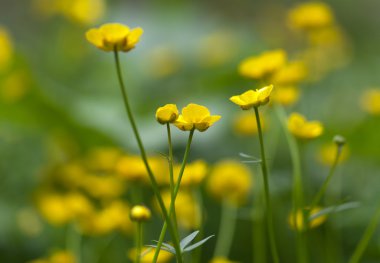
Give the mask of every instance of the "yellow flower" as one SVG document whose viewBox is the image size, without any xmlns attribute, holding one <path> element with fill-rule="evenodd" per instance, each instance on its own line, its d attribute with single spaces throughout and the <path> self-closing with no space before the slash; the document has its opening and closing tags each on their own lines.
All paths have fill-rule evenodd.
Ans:
<svg viewBox="0 0 380 263">
<path fill-rule="evenodd" d="M 137 206 L 133 206 L 130 212 L 130 217 L 132 221 L 135 221 L 140 222 L 149 220 L 151 218 L 151 214 L 150 210 L 146 207 L 141 205 L 135 205 Z"/>
<path fill-rule="evenodd" d="M 0 95 L 2 100 L 7 103 L 14 103 L 19 101 L 23 98 L 24 98 L 27 93 L 29 90 L 28 79 L 24 71 L 14 71 L 5 78 L 3 82 L 0 86 Z M 1 69 L 1 65 L 0 66 L 0 71 Z M 1 48 L 1 43 L 0 46 Z M 0 53 L 2 52 L 1 50 Z M 0 63 L 1 64 L 1 60 Z"/>
<path fill-rule="evenodd" d="M 115 147 L 99 147 L 91 150 L 87 158 L 86 159 L 86 163 L 88 167 L 92 170 L 99 171 L 104 171 L 113 172 L 115 168 L 115 166 L 118 160 L 121 156 L 123 152 L 119 149 Z"/>
<path fill-rule="evenodd" d="M 303 80 L 307 77 L 307 69 L 305 63 L 301 61 L 294 61 L 287 64 L 276 72 L 275 72 L 271 78 L 271 82 L 275 84 L 276 85 L 293 85 L 297 84 Z"/>
<path fill-rule="evenodd" d="M 283 67 L 286 62 L 286 52 L 282 49 L 264 52 L 258 56 L 249 57 L 242 61 L 239 65 L 238 70 L 241 75 L 248 78 L 257 79 L 261 79 L 266 78 L 278 70 Z"/>
<path fill-rule="evenodd" d="M 279 86 L 281 87 L 276 87 L 276 88 L 271 97 L 272 101 L 276 102 L 282 105 L 287 106 L 291 105 L 298 101 L 300 94 L 300 92 L 299 88 L 292 86 Z"/>
<path fill-rule="evenodd" d="M 74 256 L 71 252 L 67 251 L 55 251 L 49 258 L 49 263 L 75 263 L 77 262 Z"/>
<path fill-rule="evenodd" d="M 364 111 L 374 115 L 380 115 L 380 89 L 370 89 L 366 91 L 365 92 L 361 98 L 361 105 Z"/>
<path fill-rule="evenodd" d="M 144 248 L 142 252 L 141 253 L 141 257 L 140 262 L 143 263 L 149 263 L 153 262 L 153 258 L 155 253 L 155 249 L 151 248 Z M 157 262 L 160 263 L 165 263 L 170 262 L 173 256 L 171 253 L 163 250 L 162 249 L 159 253 L 158 259 Z M 132 250 L 128 251 L 128 256 L 131 261 L 135 260 L 136 256 L 136 249 L 130 249 Z"/>
<path fill-rule="evenodd" d="M 207 163 L 205 161 L 201 160 L 197 160 L 195 161 L 187 164 L 185 169 L 183 175 L 181 182 L 181 187 L 185 187 L 199 185 L 203 180 L 206 176 L 208 171 Z M 174 167 L 174 176 L 178 176 L 179 174 L 180 169 L 181 165 L 177 164 Z"/>
<path fill-rule="evenodd" d="M 162 79 L 171 76 L 180 70 L 182 66 L 181 58 L 179 52 L 172 47 L 168 45 L 169 46 L 159 46 L 155 47 L 150 51 L 148 52 L 147 57 L 147 63 L 146 71 L 153 77 L 157 79 Z"/>
<path fill-rule="evenodd" d="M 201 132 L 205 131 L 217 121 L 222 117 L 218 115 L 211 115 L 207 107 L 195 104 L 189 104 L 182 109 L 182 113 L 175 122 L 175 126 L 181 130 L 186 131 L 190 131 L 195 129 Z"/>
<path fill-rule="evenodd" d="M 201 210 L 198 204 L 192 194 L 188 191 L 181 190 L 178 193 L 176 200 L 175 207 L 177 219 L 178 223 L 182 228 L 190 230 L 199 229 L 201 222 Z M 169 190 L 167 190 L 161 193 L 164 203 L 168 210 L 171 202 L 171 194 Z M 157 211 L 158 209 L 158 204 L 156 203 Z"/>
<path fill-rule="evenodd" d="M 323 133 L 323 125 L 318 121 L 307 121 L 304 116 L 298 113 L 293 113 L 289 116 L 288 121 L 288 128 L 291 133 L 295 136 L 301 139 L 311 139 L 315 138 L 319 136 Z"/>
<path fill-rule="evenodd" d="M 91 29 L 86 32 L 86 37 L 88 41 L 100 49 L 107 51 L 122 51 L 126 52 L 134 48 L 143 32 L 142 28 L 137 28 L 131 29 L 127 26 L 121 24 L 115 23 L 109 23 L 103 25 L 99 28 L 95 28 Z"/>
<path fill-rule="evenodd" d="M 331 10 L 329 6 L 324 3 L 320 2 L 309 2 L 307 3 L 303 3 L 296 6 L 296 7 L 289 11 L 288 16 L 288 21 L 290 26 L 296 29 L 301 29 L 305 30 L 316 29 L 328 26 L 334 23 L 334 18 Z"/>
<path fill-rule="evenodd" d="M 222 257 L 214 257 L 216 258 L 212 258 L 209 262 L 210 263 L 239 263 L 236 261 L 232 261 L 226 258 Z"/>
<path fill-rule="evenodd" d="M 166 104 L 165 106 L 161 107 L 158 108 L 156 112 L 156 118 L 159 123 L 162 124 L 172 123 L 178 119 L 179 113 L 176 105 L 174 104 Z"/>
<path fill-rule="evenodd" d="M 294 213 L 290 213 L 288 218 L 288 222 L 290 227 L 295 230 L 305 230 L 304 222 L 303 218 L 303 214 L 301 210 L 298 210 L 295 216 L 294 217 Z M 319 226 L 324 223 L 327 219 L 327 215 L 322 215 L 312 219 L 309 223 L 308 229 L 309 228 L 315 228 Z M 310 212 L 310 216 L 316 215 L 317 213 L 321 211 L 321 207 L 316 207 Z"/>
<path fill-rule="evenodd" d="M 13 48 L 11 40 L 9 35 L 5 28 L 4 28 L 0 26 L 0 72 L 6 68 L 7 68 L 10 62 L 13 55 Z"/>
<path fill-rule="evenodd" d="M 324 145 L 319 149 L 318 156 L 317 156 L 319 161 L 323 164 L 327 166 L 331 166 L 333 163 L 335 159 L 337 151 L 337 147 L 338 148 L 336 144 L 327 144 L 325 145 Z M 342 148 L 338 162 L 339 163 L 343 162 L 348 159 L 350 153 L 349 149 L 347 145 L 346 145 Z"/>
<path fill-rule="evenodd" d="M 82 178 L 81 186 L 90 196 L 101 199 L 109 199 L 118 197 L 122 195 L 125 189 L 125 185 L 122 180 L 122 179 L 112 175 L 104 175 L 100 176 L 96 175 L 87 175 Z"/>
<path fill-rule="evenodd" d="M 61 225 L 66 223 L 72 219 L 72 213 L 67 208 L 65 200 L 63 196 L 56 194 L 48 193 L 44 193 L 38 198 L 37 202 L 37 206 L 42 216 L 50 223 L 54 225 Z"/>
<path fill-rule="evenodd" d="M 240 95 L 233 96 L 230 98 L 230 102 L 231 101 L 239 106 L 244 110 L 248 110 L 252 108 L 252 107 L 256 107 L 267 104 L 269 102 L 271 91 L 272 93 L 273 85 L 269 85 L 260 89 L 253 90 L 249 90 Z"/>
<path fill-rule="evenodd" d="M 237 205 L 241 204 L 245 202 L 248 196 L 252 183 L 251 174 L 249 169 L 245 165 L 240 162 L 232 160 L 224 160 L 217 163 L 212 170 L 208 178 L 207 183 L 207 189 L 210 194 L 216 198 L 220 200 L 227 200 L 232 203 Z"/>
<path fill-rule="evenodd" d="M 234 130 L 237 134 L 241 135 L 246 136 L 254 135 L 258 133 L 257 124 L 255 115 L 251 112 L 243 112 L 243 113 L 237 116 L 234 121 Z M 266 125 L 266 122 L 262 115 L 260 116 L 262 128 L 265 129 Z"/>
</svg>

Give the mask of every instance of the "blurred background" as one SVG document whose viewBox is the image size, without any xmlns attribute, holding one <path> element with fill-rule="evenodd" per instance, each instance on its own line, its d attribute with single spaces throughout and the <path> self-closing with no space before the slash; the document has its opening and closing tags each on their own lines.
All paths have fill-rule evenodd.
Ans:
<svg viewBox="0 0 380 263">
<path fill-rule="evenodd" d="M 246 79 L 238 74 L 238 65 L 245 58 L 269 50 L 282 49 L 287 52 L 289 60 L 308 58 L 308 78 L 299 85 L 300 97 L 285 105 L 287 112 L 298 111 L 311 119 L 321 121 L 326 129 L 323 136 L 301 146 L 306 198 L 312 196 L 327 174 L 330 160 L 323 151 L 337 133 L 347 138 L 348 152 L 329 188 L 328 196 L 332 202 L 359 201 L 360 207 L 333 215 L 321 228 L 312 232 L 310 244 L 312 262 L 346 262 L 380 202 L 380 169 L 379 115 L 380 95 L 369 96 L 367 90 L 380 91 L 380 58 L 378 48 L 380 44 L 380 2 L 371 0 L 337 0 L 323 1 L 331 8 L 336 26 L 333 33 L 313 38 L 293 28 L 289 21 L 289 11 L 303 1 L 283 1 L 214 0 L 204 1 L 166 0 L 158 1 L 54 0 L 12 1 L 0 0 L 0 262 L 25 262 L 46 257 L 55 251 L 66 249 L 72 228 L 62 220 L 49 217 L 49 213 L 61 213 L 54 202 L 41 204 L 41 198 L 48 198 L 43 193 L 65 189 L 59 176 L 65 177 L 63 184 L 75 179 L 76 173 L 95 173 L 103 159 L 128 153 L 137 154 L 138 150 L 125 113 L 117 81 L 113 55 L 99 50 L 86 41 L 84 35 L 87 30 L 107 22 L 117 22 L 144 29 L 144 33 L 135 50 L 121 56 L 124 77 L 143 140 L 149 154 L 153 156 L 167 151 L 165 128 L 155 121 L 155 109 L 167 103 L 176 103 L 179 108 L 191 103 L 206 105 L 212 113 L 222 115 L 222 119 L 206 132 L 195 134 L 189 161 L 202 159 L 210 166 L 225 158 L 240 160 L 239 151 L 258 157 L 259 150 L 254 131 L 244 131 L 244 124 L 237 122 L 242 110 L 228 101 L 229 97 L 263 85 L 263 81 Z M 286 141 L 272 108 L 263 108 L 272 174 L 271 183 L 274 202 L 279 250 L 284 262 L 294 262 L 293 233 L 286 220 L 291 207 L 292 168 Z M 82 237 L 83 262 L 126 262 L 126 251 L 134 245 L 132 235 L 108 233 Z M 250 206 L 255 205 L 255 194 L 250 194 L 248 200 L 239 210 L 236 232 L 229 257 L 240 262 L 252 262 L 252 240 L 247 231 L 252 225 L 249 219 Z M 207 193 L 207 187 L 197 186 L 203 198 L 202 210 L 208 210 L 204 217 L 204 232 L 206 236 L 217 233 L 220 215 L 220 202 Z M 160 221 L 149 194 L 144 194 L 144 202 L 155 212 L 154 220 L 147 224 L 145 243 L 158 238 Z M 362 262 L 380 262 L 380 233 L 376 232 Z M 186 133 L 172 129 L 175 156 L 180 162 L 186 143 Z M 202 262 L 208 262 L 212 256 L 216 240 L 212 239 L 203 246 Z M 259 185 L 257 175 L 257 167 L 252 167 L 253 185 Z M 333 235 L 332 244 L 320 244 L 326 235 Z M 319 44 L 328 46 L 325 53 L 312 50 Z M 104 251 L 97 256 L 91 251 Z"/>
</svg>

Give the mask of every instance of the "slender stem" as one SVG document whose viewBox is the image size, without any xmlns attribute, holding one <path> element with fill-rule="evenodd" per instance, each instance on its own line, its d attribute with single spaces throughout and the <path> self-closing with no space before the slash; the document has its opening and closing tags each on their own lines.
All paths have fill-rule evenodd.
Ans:
<svg viewBox="0 0 380 263">
<path fill-rule="evenodd" d="M 310 206 L 309 213 L 311 213 L 313 209 L 314 208 L 318 205 L 324 195 L 326 191 L 330 181 L 334 174 L 342 151 L 342 146 L 337 145 L 336 154 L 332 165 L 330 169 L 329 173 L 320 189 L 314 198 Z"/>
<path fill-rule="evenodd" d="M 198 188 L 193 189 L 192 193 L 195 199 L 197 204 L 198 204 L 197 219 L 196 221 L 199 222 L 199 233 L 194 241 L 195 242 L 201 241 L 202 240 L 204 236 L 203 217 L 203 199 L 200 187 L 196 187 Z M 202 246 L 199 246 L 192 254 L 192 262 L 195 263 L 199 263 L 201 259 L 202 250 Z"/>
<path fill-rule="evenodd" d="M 137 222 L 136 231 L 136 256 L 135 261 L 136 263 L 140 263 L 141 259 L 141 255 L 142 241 L 142 224 L 141 222 Z"/>
<path fill-rule="evenodd" d="M 123 81 L 120 64 L 118 52 L 115 47 L 114 54 L 115 59 L 117 74 L 118 78 L 126 111 L 131 125 L 139 148 L 142 159 L 148 173 L 151 184 L 153 190 L 168 227 L 173 240 L 173 245 L 175 249 L 176 253 L 177 262 L 182 263 L 182 257 L 179 242 L 177 235 L 176 229 L 174 228 L 169 216 L 167 210 L 165 206 L 159 190 L 158 184 L 152 171 L 149 165 L 147 156 L 136 125 L 129 103 L 127 94 L 125 86 Z"/>
<path fill-rule="evenodd" d="M 368 245 L 370 240 L 375 232 L 380 220 L 380 204 L 366 229 L 360 241 L 356 247 L 353 254 L 350 259 L 348 263 L 356 263 L 360 262 L 360 260 L 364 252 Z"/>
<path fill-rule="evenodd" d="M 82 255 L 81 251 L 82 243 L 82 236 L 78 230 L 76 228 L 74 224 L 68 224 L 66 230 L 66 245 L 68 250 L 73 251 L 71 252 L 75 255 L 76 261 L 76 262 L 81 263 L 82 261 Z"/>
<path fill-rule="evenodd" d="M 171 124 L 167 123 L 167 133 L 168 137 L 169 155 L 169 161 L 168 159 L 169 165 L 169 170 L 170 182 L 171 202 L 175 202 L 174 188 L 175 186 L 173 166 L 173 150 L 171 136 L 171 132 L 170 125 Z M 174 228 L 175 226 L 177 230 L 178 228 L 177 220 L 176 216 L 175 207 L 174 205 L 173 212 L 172 214 L 171 212 L 171 216 L 173 220 Z"/>
<path fill-rule="evenodd" d="M 258 107 L 254 107 L 257 125 L 260 144 L 261 156 L 261 164 L 264 186 L 264 193 L 266 208 L 266 215 L 268 232 L 270 245 L 273 261 L 276 263 L 280 262 L 279 261 L 275 238 L 273 222 L 272 208 L 271 206 L 269 186 L 268 178 L 268 174 L 266 160 L 264 145 L 263 137 L 260 118 L 259 114 Z"/>
<path fill-rule="evenodd" d="M 169 211 L 169 217 L 170 219 L 175 210 L 175 202 L 179 189 L 183 174 L 186 166 L 192 140 L 194 133 L 194 129 L 190 131 L 190 132 L 188 140 L 183 159 L 181 167 L 179 173 L 177 181 L 174 188 L 173 195 L 173 201 L 171 201 Z M 167 228 L 167 222 L 165 221 L 163 225 L 157 245 L 154 257 L 152 262 L 155 263 L 157 262 L 159 252 L 161 248 L 163 240 L 164 239 Z"/>
<path fill-rule="evenodd" d="M 222 208 L 221 221 L 219 227 L 218 236 L 214 253 L 214 257 L 221 257 L 228 258 L 231 246 L 233 242 L 233 238 L 235 230 L 237 213 L 237 205 L 231 204 L 228 200 L 224 200 L 222 204 Z"/>
<path fill-rule="evenodd" d="M 276 112 L 279 119 L 283 127 L 284 133 L 285 133 L 289 148 L 292 162 L 293 170 L 293 207 L 292 212 L 294 220 L 293 224 L 296 229 L 297 255 L 298 262 L 302 263 L 307 262 L 307 253 L 306 242 L 304 234 L 302 227 L 298 227 L 298 224 L 296 220 L 298 211 L 302 211 L 304 221 L 306 221 L 303 211 L 303 188 L 302 183 L 301 164 L 300 155 L 297 142 L 295 138 L 291 135 L 287 127 L 287 119 L 286 114 L 284 110 L 280 105 L 276 105 Z"/>
</svg>

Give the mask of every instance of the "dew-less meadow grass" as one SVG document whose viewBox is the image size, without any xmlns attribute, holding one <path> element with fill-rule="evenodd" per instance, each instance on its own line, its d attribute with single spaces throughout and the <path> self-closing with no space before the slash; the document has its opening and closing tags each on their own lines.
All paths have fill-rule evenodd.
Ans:
<svg viewBox="0 0 380 263">
<path fill-rule="evenodd" d="M 378 131 L 380 127 L 380 88 L 378 52 L 379 39 L 377 10 L 380 4 L 366 0 L 360 4 L 353 1 L 172 1 L 34 0 L 0 4 L 0 262 L 55 263 L 189 262 L 194 263 L 266 262 L 333 263 L 380 262 L 378 225 L 380 220 L 379 184 L 380 146 Z"/>
</svg>

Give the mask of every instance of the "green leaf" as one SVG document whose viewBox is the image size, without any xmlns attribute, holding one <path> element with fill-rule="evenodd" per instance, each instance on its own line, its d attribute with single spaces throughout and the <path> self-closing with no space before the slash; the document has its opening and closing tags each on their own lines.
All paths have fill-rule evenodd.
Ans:
<svg viewBox="0 0 380 263">
<path fill-rule="evenodd" d="M 190 246 L 189 246 L 182 251 L 184 252 L 188 252 L 195 249 L 196 248 L 200 246 L 210 239 L 211 238 L 215 236 L 213 235 L 212 235 L 208 237 Z"/>
<path fill-rule="evenodd" d="M 175 255 L 176 253 L 174 249 L 170 249 L 164 246 L 161 246 L 160 250 L 163 250 L 171 253 Z M 146 245 L 147 247 L 156 248 L 157 248 L 157 245 Z"/>
<path fill-rule="evenodd" d="M 198 235 L 199 231 L 198 230 L 193 232 L 192 233 L 181 240 L 180 245 L 181 250 L 185 250 L 183 249 L 192 242 L 197 235 Z"/>
<path fill-rule="evenodd" d="M 349 203 L 345 203 L 338 205 L 325 208 L 314 214 L 310 216 L 308 220 L 311 221 L 321 216 L 343 211 L 356 208 L 360 206 L 360 203 L 358 202 L 347 202 Z"/>
</svg>

